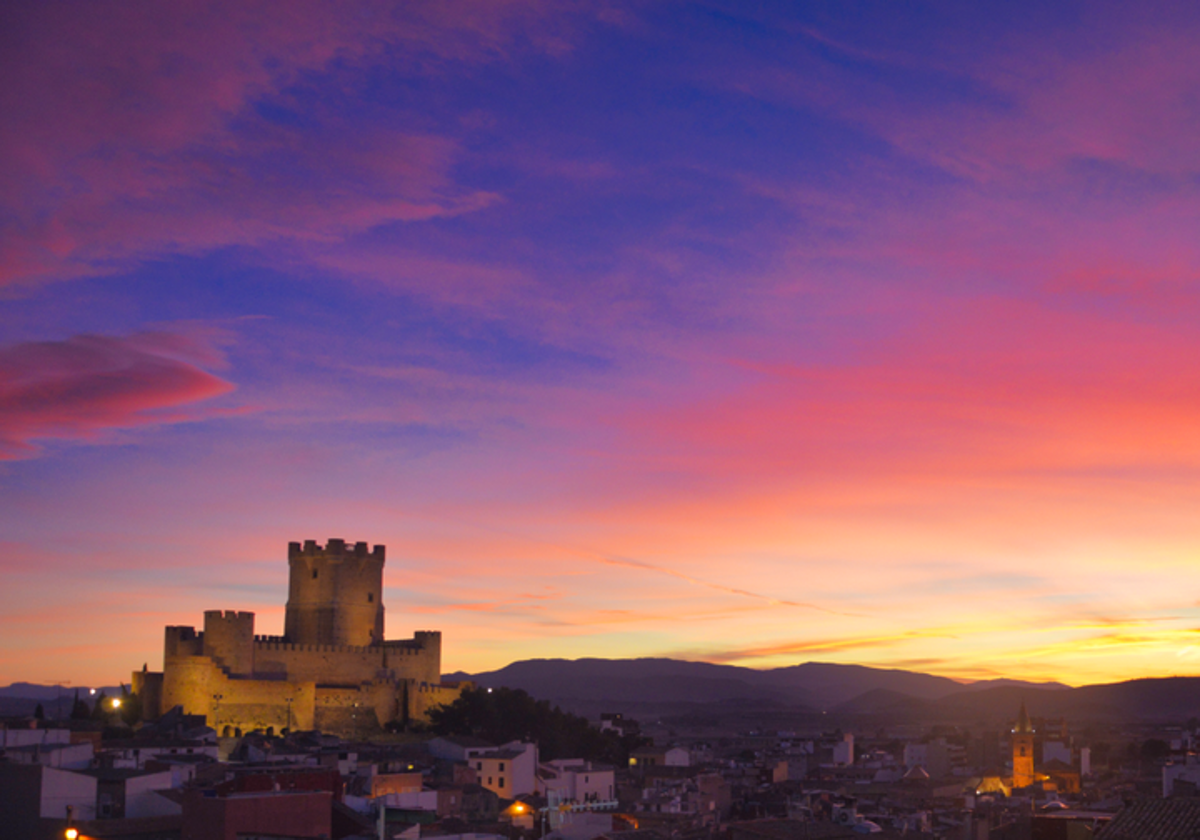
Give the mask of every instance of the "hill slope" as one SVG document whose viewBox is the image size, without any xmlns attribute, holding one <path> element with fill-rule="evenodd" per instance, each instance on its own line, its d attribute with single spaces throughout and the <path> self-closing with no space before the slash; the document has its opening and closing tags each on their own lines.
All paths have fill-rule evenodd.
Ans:
<svg viewBox="0 0 1200 840">
<path fill-rule="evenodd" d="M 1066 688 L 1059 683 L 1041 684 L 1001 681 L 1012 685 L 979 688 L 946 678 L 916 672 L 851 665 L 812 662 L 784 668 L 766 670 L 659 658 L 635 659 L 550 659 L 518 661 L 496 671 L 477 674 L 458 673 L 446 675 L 447 680 L 471 679 L 482 686 L 520 688 L 534 696 L 571 708 L 606 706 L 611 710 L 622 710 L 632 704 L 710 704 L 737 700 L 762 702 L 799 711 L 818 712 L 836 708 L 864 695 L 875 694 L 874 698 L 864 701 L 863 710 L 885 711 L 892 706 L 903 706 L 911 713 L 927 708 L 927 704 L 951 696 L 993 691 L 1001 689 L 1058 691 Z"/>
</svg>

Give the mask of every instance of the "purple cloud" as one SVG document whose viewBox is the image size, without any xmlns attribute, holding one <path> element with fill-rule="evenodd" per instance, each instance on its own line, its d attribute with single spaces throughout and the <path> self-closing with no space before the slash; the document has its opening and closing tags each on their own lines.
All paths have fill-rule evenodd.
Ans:
<svg viewBox="0 0 1200 840">
<path fill-rule="evenodd" d="M 28 342 L 0 349 L 0 459 L 28 458 L 38 453 L 37 439 L 94 440 L 106 432 L 147 425 L 185 421 L 197 417 L 189 408 L 194 404 L 231 392 L 235 385 L 202 369 L 199 364 L 220 365 L 221 355 L 202 339 L 160 331 L 123 337 L 83 335 L 60 341 Z"/>
</svg>

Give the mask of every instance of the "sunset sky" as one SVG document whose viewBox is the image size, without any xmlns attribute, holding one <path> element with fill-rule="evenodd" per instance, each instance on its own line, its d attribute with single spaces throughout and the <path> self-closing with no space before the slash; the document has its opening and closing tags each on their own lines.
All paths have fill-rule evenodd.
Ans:
<svg viewBox="0 0 1200 840">
<path fill-rule="evenodd" d="M 63 2 L 31 0 L 0 9 L 0 680 L 113 684 L 144 664 L 160 669 L 164 624 L 202 625 L 205 608 L 254 610 L 259 633 L 282 633 L 289 541 L 335 537 L 386 545 L 387 636 L 442 630 L 444 670 L 487 671 L 521 658 L 667 656 L 764 668 L 815 660 L 914 669 L 966 680 L 1002 676 L 1080 684 L 1200 672 L 1200 15 L 1195 3 L 597 2 Z"/>
</svg>

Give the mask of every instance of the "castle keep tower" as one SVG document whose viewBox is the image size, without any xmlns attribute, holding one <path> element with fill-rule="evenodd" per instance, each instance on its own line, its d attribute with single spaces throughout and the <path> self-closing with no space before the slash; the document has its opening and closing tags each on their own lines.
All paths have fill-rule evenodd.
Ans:
<svg viewBox="0 0 1200 840">
<path fill-rule="evenodd" d="M 284 633 L 290 643 L 302 645 L 337 645 L 362 647 L 382 644 L 384 637 L 384 608 L 382 602 L 382 576 L 386 547 L 377 544 L 369 553 L 367 543 L 359 542 L 348 548 L 343 540 L 331 538 L 323 548 L 314 540 L 289 543 L 288 555 L 290 574 Z"/>
</svg>

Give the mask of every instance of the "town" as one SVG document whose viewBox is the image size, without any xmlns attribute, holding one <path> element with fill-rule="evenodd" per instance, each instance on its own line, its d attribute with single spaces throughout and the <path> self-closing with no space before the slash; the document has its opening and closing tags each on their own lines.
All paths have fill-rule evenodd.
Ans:
<svg viewBox="0 0 1200 840">
<path fill-rule="evenodd" d="M 496 744 L 470 735 L 438 735 L 427 724 L 366 739 L 347 739 L 315 731 L 251 732 L 223 737 L 200 716 L 172 709 L 155 722 L 129 727 L 117 697 L 78 701 L 71 719 L 7 718 L 1 731 L 0 836 L 13 838 L 118 837 L 163 840 L 178 838 L 445 838 L 449 840 L 708 840 L 782 840 L 859 836 L 985 840 L 1061 840 L 1192 836 L 1200 822 L 1200 766 L 1196 720 L 1173 726 L 1127 725 L 1083 726 L 1071 720 L 1030 717 L 1020 708 L 1006 730 L 951 726 L 878 725 L 866 731 L 823 727 L 725 732 L 711 722 L 635 721 L 614 712 L 588 724 L 607 753 L 562 756 L 527 737 Z M 469 689 L 481 708 L 503 693 L 534 702 L 521 691 Z M 1175 833 L 1155 833 L 1155 826 L 1172 826 Z"/>
</svg>

